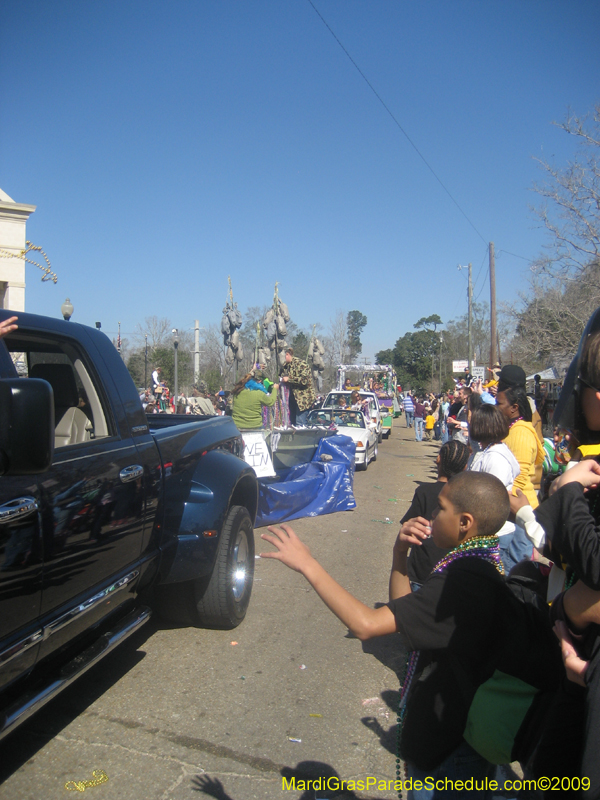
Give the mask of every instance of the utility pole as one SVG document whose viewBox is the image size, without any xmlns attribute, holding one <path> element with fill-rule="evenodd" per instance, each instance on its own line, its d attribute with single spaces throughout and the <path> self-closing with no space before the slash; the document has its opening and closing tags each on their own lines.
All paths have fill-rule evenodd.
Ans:
<svg viewBox="0 0 600 800">
<path fill-rule="evenodd" d="M 443 335 L 440 331 L 439 338 L 440 343 L 439 360 L 439 393 L 442 394 L 442 351 L 443 339 Z"/>
<path fill-rule="evenodd" d="M 489 268 L 490 290 L 490 367 L 497 363 L 498 359 L 498 354 L 496 350 L 497 335 L 496 314 L 496 297 L 495 274 L 495 256 L 494 243 L 490 241 L 489 248 Z"/>
<path fill-rule="evenodd" d="M 434 385 L 434 366 L 435 356 L 435 352 L 432 348 L 432 354 L 431 375 L 431 390 L 433 393 Z"/>
<path fill-rule="evenodd" d="M 177 329 L 173 329 L 174 360 L 174 385 L 175 407 L 176 411 L 178 400 L 178 354 L 179 338 L 179 334 Z"/>
<path fill-rule="evenodd" d="M 199 381 L 200 363 L 200 340 L 199 335 L 200 329 L 199 324 L 199 320 L 195 320 L 194 333 L 194 382 L 195 386 Z"/>
<path fill-rule="evenodd" d="M 469 374 L 473 373 L 472 372 L 472 308 L 472 265 L 470 262 L 468 265 L 468 364 Z"/>
<path fill-rule="evenodd" d="M 144 369 L 144 389 L 148 388 L 147 376 L 148 356 L 148 335 L 146 332 L 145 337 L 145 346 Z"/>
<path fill-rule="evenodd" d="M 470 262 L 468 265 L 468 337 L 468 369 L 470 375 L 472 371 L 472 297 L 472 265 Z M 458 264 L 458 269 L 461 270 L 466 268 Z"/>
</svg>

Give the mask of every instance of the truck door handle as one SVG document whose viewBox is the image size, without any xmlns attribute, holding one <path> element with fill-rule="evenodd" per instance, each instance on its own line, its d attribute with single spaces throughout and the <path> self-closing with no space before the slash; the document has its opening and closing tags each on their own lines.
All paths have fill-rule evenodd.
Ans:
<svg viewBox="0 0 600 800">
<path fill-rule="evenodd" d="M 35 498 L 29 496 L 25 496 L 8 502 L 0 506 L 0 524 L 13 521 L 24 517 L 38 510 L 39 506 Z"/>
<path fill-rule="evenodd" d="M 139 465 L 132 465 L 122 469 L 119 474 L 121 482 L 126 483 L 137 479 L 143 476 L 143 467 Z"/>
</svg>

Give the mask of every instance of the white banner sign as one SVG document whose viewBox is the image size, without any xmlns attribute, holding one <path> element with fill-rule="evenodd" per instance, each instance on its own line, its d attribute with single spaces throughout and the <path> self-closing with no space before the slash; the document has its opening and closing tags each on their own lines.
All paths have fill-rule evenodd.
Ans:
<svg viewBox="0 0 600 800">
<path fill-rule="evenodd" d="M 453 360 L 452 365 L 453 374 L 454 373 L 464 372 L 465 369 L 468 368 L 468 359 L 462 360 Z M 472 367 L 476 366 L 475 365 L 475 359 L 472 360 Z"/>
<path fill-rule="evenodd" d="M 249 432 L 243 434 L 244 450 L 244 461 L 248 464 L 253 467 L 258 477 L 268 477 L 276 475 L 268 448 L 261 432 Z"/>
</svg>

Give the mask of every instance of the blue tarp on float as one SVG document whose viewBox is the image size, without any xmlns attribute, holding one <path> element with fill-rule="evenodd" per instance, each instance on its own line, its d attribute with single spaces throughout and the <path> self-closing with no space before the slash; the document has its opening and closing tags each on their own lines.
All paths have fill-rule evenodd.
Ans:
<svg viewBox="0 0 600 800">
<path fill-rule="evenodd" d="M 321 515 L 355 508 L 356 504 L 353 491 L 355 444 L 351 437 L 336 435 L 331 437 L 321 439 L 311 462 L 297 465 L 270 478 L 259 478 L 259 496 L 258 509 L 255 528 L 284 522 L 303 517 Z M 331 460 L 321 461 L 322 455 L 331 456 Z"/>
</svg>

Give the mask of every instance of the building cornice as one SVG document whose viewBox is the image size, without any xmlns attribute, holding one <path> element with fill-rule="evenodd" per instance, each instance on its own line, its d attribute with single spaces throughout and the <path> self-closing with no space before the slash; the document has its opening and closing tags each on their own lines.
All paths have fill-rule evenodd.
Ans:
<svg viewBox="0 0 600 800">
<path fill-rule="evenodd" d="M 0 217 L 12 219 L 27 220 L 30 215 L 36 210 L 36 206 L 34 205 L 16 203 L 12 203 L 0 201 Z"/>
</svg>

